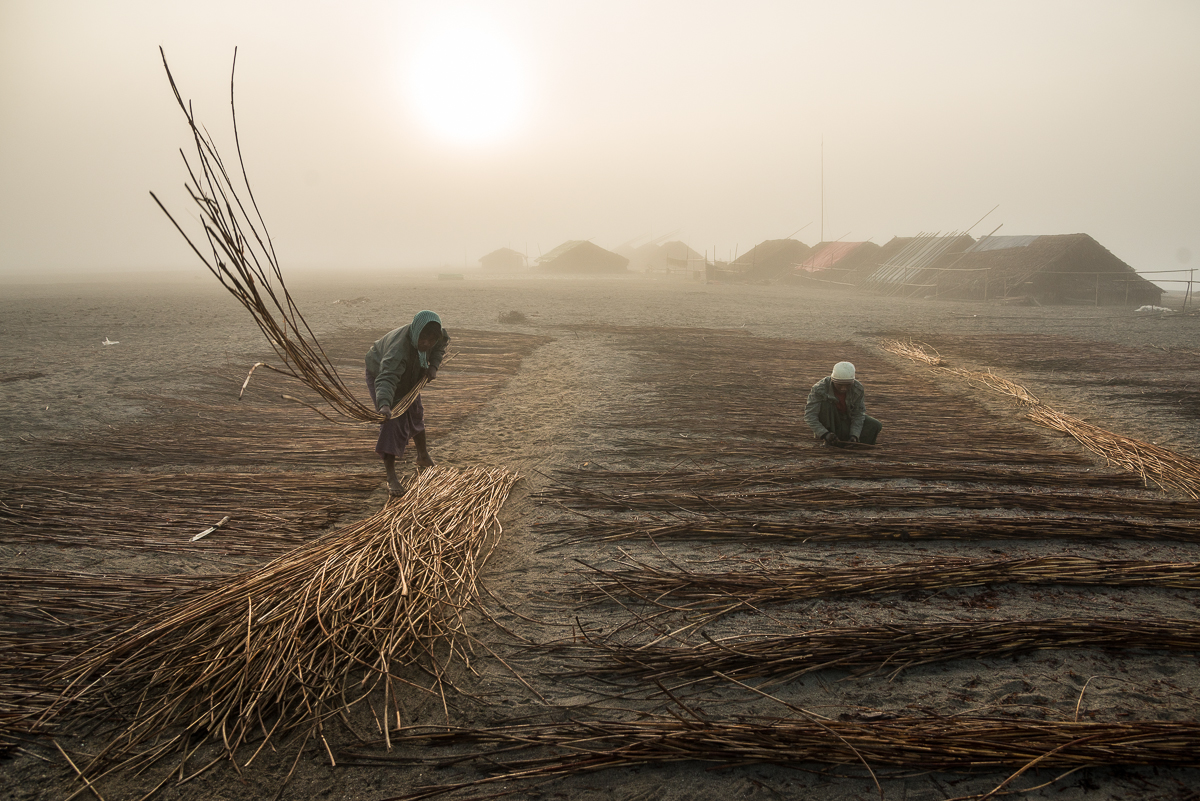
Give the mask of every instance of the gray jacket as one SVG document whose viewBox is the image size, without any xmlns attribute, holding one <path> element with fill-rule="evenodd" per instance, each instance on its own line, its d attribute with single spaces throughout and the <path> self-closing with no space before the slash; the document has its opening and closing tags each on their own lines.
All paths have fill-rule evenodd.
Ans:
<svg viewBox="0 0 1200 801">
<path fill-rule="evenodd" d="M 390 407 L 410 391 L 424 375 L 424 368 L 420 367 L 418 353 L 409 338 L 409 324 L 390 332 L 372 345 L 366 356 L 366 367 L 374 376 L 376 396 L 373 400 L 377 409 L 385 405 Z M 428 353 L 427 362 L 434 368 L 440 367 L 450 340 L 448 333 L 443 327 L 441 337 Z"/>
<path fill-rule="evenodd" d="M 808 396 L 804 416 L 805 423 L 811 428 L 817 438 L 823 438 L 829 430 L 819 419 L 822 407 L 827 400 L 836 405 L 836 396 L 832 387 L 832 376 L 827 376 L 814 384 Z M 846 404 L 851 423 L 850 434 L 854 437 L 860 437 L 866 415 L 865 406 L 865 390 L 862 384 L 856 380 L 846 393 Z"/>
</svg>

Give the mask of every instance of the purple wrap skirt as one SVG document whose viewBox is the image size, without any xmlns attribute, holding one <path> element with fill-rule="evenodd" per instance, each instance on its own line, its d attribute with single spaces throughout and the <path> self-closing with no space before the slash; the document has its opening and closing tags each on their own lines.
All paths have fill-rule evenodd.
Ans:
<svg viewBox="0 0 1200 801">
<path fill-rule="evenodd" d="M 375 452 L 382 455 L 392 455 L 398 459 L 403 456 L 410 438 L 425 431 L 423 420 L 423 408 L 419 394 L 413 404 L 402 414 L 392 418 L 381 425 Z M 368 370 L 365 375 L 369 392 L 373 402 L 375 397 L 375 376 Z"/>
</svg>

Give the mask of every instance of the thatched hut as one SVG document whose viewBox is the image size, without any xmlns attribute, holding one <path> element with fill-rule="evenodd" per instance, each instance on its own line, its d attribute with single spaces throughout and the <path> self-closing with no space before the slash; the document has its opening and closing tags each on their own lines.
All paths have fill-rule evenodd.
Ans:
<svg viewBox="0 0 1200 801">
<path fill-rule="evenodd" d="M 1071 304 L 1137 306 L 1160 303 L 1163 290 L 1142 276 L 1087 234 L 985 237 L 968 249 L 943 278 L 940 296 L 988 299 L 1019 299 L 1045 304 Z"/>
<path fill-rule="evenodd" d="M 811 248 L 802 242 L 790 239 L 765 240 L 734 260 L 729 266 L 730 271 L 746 279 L 762 279 L 783 277 L 791 274 L 795 268 L 799 264 L 809 255 Z"/>
<path fill-rule="evenodd" d="M 814 246 L 807 257 L 795 269 L 795 277 L 805 280 L 813 280 L 836 285 L 855 285 L 859 276 L 874 269 L 879 263 L 878 255 L 881 250 L 880 246 L 871 242 L 821 242 Z"/>
<path fill-rule="evenodd" d="M 537 259 L 537 268 L 542 271 L 567 274 L 626 273 L 629 261 L 627 257 L 604 249 L 586 240 L 572 240 L 563 243 Z"/>
<path fill-rule="evenodd" d="M 501 272 L 509 272 L 524 269 L 527 265 L 526 255 L 512 249 L 505 247 L 494 251 L 479 258 L 479 262 L 485 270 Z"/>
<path fill-rule="evenodd" d="M 661 244 L 649 243 L 636 249 L 630 261 L 630 269 L 635 271 L 681 277 L 695 277 L 704 275 L 705 257 L 681 241 L 676 240 Z"/>
</svg>

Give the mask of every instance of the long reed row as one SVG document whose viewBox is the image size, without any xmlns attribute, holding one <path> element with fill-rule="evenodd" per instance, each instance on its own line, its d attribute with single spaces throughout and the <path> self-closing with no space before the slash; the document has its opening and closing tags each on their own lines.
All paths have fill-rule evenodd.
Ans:
<svg viewBox="0 0 1200 801">
<path fill-rule="evenodd" d="M 42 720 L 60 724 L 64 717 L 110 717 L 118 721 L 106 746 L 77 765 L 91 783 L 117 770 L 142 770 L 174 752 L 179 761 L 162 782 L 191 777 L 225 759 L 243 768 L 265 749 L 289 737 L 317 741 L 327 749 L 326 726 L 382 688 L 382 703 L 370 708 L 385 739 L 400 721 L 399 693 L 413 685 L 441 693 L 453 679 L 450 669 L 470 648 L 463 618 L 476 599 L 479 571 L 499 533 L 498 512 L 517 476 L 503 469 L 426 470 L 406 495 L 372 516 L 332 532 L 253 571 L 221 578 L 156 609 L 136 611 L 110 623 L 112 633 L 52 669 L 46 681 L 62 690 Z M 406 675 L 414 669 L 425 671 L 426 679 Z"/>
<path fill-rule="evenodd" d="M 929 624 L 899 622 L 880 625 L 826 628 L 785 636 L 738 636 L 692 645 L 668 646 L 615 644 L 580 633 L 595 654 L 580 653 L 582 646 L 569 646 L 585 675 L 605 674 L 633 679 L 640 684 L 730 677 L 739 680 L 768 677 L 779 683 L 818 670 L 843 669 L 859 675 L 885 668 L 890 676 L 917 666 L 965 658 L 1003 658 L 1038 650 L 1057 648 L 1101 648 L 1146 649 L 1190 653 L 1200 651 L 1200 622 L 1181 619 L 1088 619 L 1070 618 L 968 622 L 946 621 Z"/>
<path fill-rule="evenodd" d="M 1049 556 L 995 560 L 945 557 L 893 564 L 838 568 L 798 566 L 784 568 L 711 572 L 693 571 L 676 564 L 663 567 L 627 559 L 624 567 L 613 569 L 590 567 L 582 573 L 587 583 L 573 589 L 571 594 L 588 603 L 616 597 L 637 598 L 673 609 L 710 610 L 756 609 L 769 605 L 834 596 L 863 596 L 919 590 L 926 592 L 999 583 L 1085 585 L 1200 589 L 1200 563 L 1133 560 L 1101 560 L 1072 556 Z"/>
<path fill-rule="evenodd" d="M 865 775 L 874 775 L 874 768 L 919 766 L 924 770 L 963 771 L 1017 769 L 1010 780 L 1032 766 L 1063 769 L 1110 765 L 1200 766 L 1200 724 L 1189 722 L 1100 723 L 1065 721 L 1027 721 L 998 718 L 901 717 L 874 721 L 826 719 L 800 709 L 789 718 L 746 717 L 736 720 L 713 720 L 688 709 L 669 715 L 650 716 L 634 721 L 580 719 L 565 723 L 529 724 L 487 730 L 415 731 L 406 739 L 415 746 L 480 746 L 474 754 L 419 760 L 430 768 L 459 765 L 470 757 L 482 775 L 458 783 L 430 784 L 385 801 L 413 801 L 457 790 L 480 789 L 490 784 L 577 774 L 612 768 L 694 761 L 726 767 L 771 764 L 802 766 L 813 762 L 862 767 Z M 409 756 L 357 749 L 344 763 L 369 766 L 406 765 L 414 762 Z"/>
<path fill-rule="evenodd" d="M 32 541 L 62 545 L 82 545 L 182 552 L 189 551 L 230 553 L 259 557 L 279 554 L 306 541 L 358 509 L 380 482 L 378 473 L 261 473 L 233 472 L 159 473 L 109 473 L 90 474 L 26 473 L 0 478 L 0 543 Z M 231 519 L 217 534 L 193 543 L 191 537 L 227 516 Z"/>
<path fill-rule="evenodd" d="M 647 510 L 664 511 L 672 510 L 709 511 L 715 514 L 738 513 L 764 513 L 798 511 L 834 512 L 846 510 L 935 508 L 984 509 L 1016 509 L 1048 512 L 1104 514 L 1120 514 L 1141 517 L 1200 518 L 1200 504 L 1192 502 L 1061 492 L 1031 492 L 1027 490 L 973 489 L 925 489 L 918 493 L 905 489 L 884 488 L 852 489 L 825 486 L 764 489 L 716 493 L 700 492 L 607 492 L 575 486 L 560 485 L 538 493 L 537 498 L 555 501 L 572 508 L 591 510 L 629 511 Z"/>
<path fill-rule="evenodd" d="M 1200 520 L 1159 520 L 1072 515 L 1068 516 L 956 516 L 952 515 L 851 517 L 834 515 L 785 520 L 754 516 L 676 514 L 671 516 L 640 515 L 632 519 L 592 516 L 571 520 L 546 520 L 533 525 L 545 534 L 562 538 L 561 544 L 592 541 L 695 539 L 738 539 L 754 538 L 814 542 L 853 540 L 902 540 L 1063 539 L 1100 540 L 1118 539 L 1200 542 Z"/>
<path fill-rule="evenodd" d="M 829 467 L 822 463 L 793 463 L 765 466 L 756 469 L 739 469 L 603 470 L 560 468 L 549 474 L 556 482 L 586 486 L 609 486 L 616 484 L 632 491 L 727 492 L 758 487 L 793 487 L 829 480 Z M 840 480 L 864 479 L 878 481 L 897 479 L 914 479 L 924 481 L 977 482 L 1004 486 L 1126 488 L 1143 486 L 1138 477 L 1122 472 L 1103 472 L 1066 469 L 1027 469 L 965 464 L 952 466 L 896 461 L 874 457 L 861 462 L 856 458 L 837 465 L 837 475 Z"/>
<path fill-rule="evenodd" d="M 1081 445 L 1109 462 L 1168 488 L 1174 489 L 1194 499 L 1200 499 L 1200 461 L 1154 444 L 1119 435 L 1056 410 L 1043 403 L 1026 388 L 991 373 L 950 367 L 940 355 L 920 343 L 883 340 L 880 346 L 888 351 L 928 365 L 1013 398 L 1025 407 L 1027 417 L 1036 423 L 1071 436 Z"/>
</svg>

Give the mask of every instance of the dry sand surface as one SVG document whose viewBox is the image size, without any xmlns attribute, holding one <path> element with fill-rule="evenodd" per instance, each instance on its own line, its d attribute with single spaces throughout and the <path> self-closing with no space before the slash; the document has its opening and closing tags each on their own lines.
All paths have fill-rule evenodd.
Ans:
<svg viewBox="0 0 1200 801">
<path fill-rule="evenodd" d="M 690 648 L 733 635 L 785 635 L 842 627 L 1058 619 L 1197 620 L 1199 596 L 1194 589 L 1007 583 L 851 597 L 821 597 L 735 611 L 709 621 L 620 593 L 585 603 L 582 596 L 608 571 L 638 563 L 702 573 L 792 568 L 817 572 L 947 558 L 996 559 L 1061 555 L 1107 560 L 1200 561 L 1200 545 L 1162 537 L 1163 520 L 1192 525 L 1198 508 L 1182 496 L 1132 484 L 1069 438 L 1030 423 L 1012 401 L 882 350 L 886 337 L 927 342 L 955 366 L 994 372 L 1028 387 L 1047 404 L 1107 429 L 1200 457 L 1200 316 L 1084 307 L 1047 308 L 875 299 L 785 285 L 733 285 L 626 279 L 369 279 L 347 276 L 334 283 L 297 278 L 290 287 L 308 322 L 352 387 L 361 387 L 361 356 L 372 340 L 425 307 L 439 312 L 462 354 L 424 394 L 433 457 L 445 466 L 500 465 L 522 475 L 502 514 L 504 532 L 484 571 L 494 623 L 476 614 L 474 634 L 508 664 L 481 651 L 447 697 L 450 724 L 486 729 L 526 721 L 633 720 L 648 712 L 732 723 L 753 716 L 829 721 L 965 716 L 1052 722 L 1196 721 L 1200 706 L 1200 669 L 1195 651 L 1083 646 L 938 661 L 897 671 L 894 664 L 859 675 L 837 668 L 744 679 L 744 686 L 703 674 L 659 680 L 607 672 L 606 649 L 650 643 Z M 169 283 L 5 285 L 0 295 L 0 470 L 5 477 L 0 525 L 4 570 L 195 576 L 247 569 L 329 528 L 362 518 L 388 501 L 370 427 L 346 427 L 332 443 L 314 414 L 279 398 L 269 377 L 256 378 L 247 401 L 233 400 L 249 366 L 272 355 L 250 316 L 208 276 Z M 777 752 L 748 767 L 689 761 L 620 767 L 538 782 L 483 785 L 471 793 L 514 792 L 514 797 L 600 799 L 948 799 L 987 793 L 1016 770 L 936 771 L 917 760 L 903 767 L 801 762 Z M 338 766 L 315 744 L 305 749 L 283 798 L 387 799 L 424 785 L 468 781 L 486 775 L 477 762 L 438 768 L 423 764 L 465 749 L 403 742 L 379 765 L 355 765 L 355 755 L 383 749 L 336 730 L 329 738 Z M 1004 789 L 1037 799 L 1197 799 L 1200 769 L 1101 765 L 1075 772 L 1036 765 Z M 801 419 L 808 388 L 843 357 L 857 363 L 871 413 L 885 423 L 878 450 L 856 455 L 815 447 Z M 54 747 L 36 739 L 0 758 L 0 796 L 15 799 L 65 799 L 81 787 Z M 156 796 L 163 799 L 271 798 L 293 761 L 284 743 L 240 777 L 228 764 Z M 710 471 L 744 480 L 790 468 L 793 482 L 742 510 L 728 488 L 695 484 L 664 499 L 653 477 Z M 190 547 L 190 535 L 220 517 L 216 473 L 278 474 L 278 496 L 243 497 L 244 510 L 229 527 Z M 22 526 L 20 483 L 31 479 L 77 498 L 73 520 Z M 176 482 L 144 508 L 111 508 L 94 490 L 97 482 L 126 474 Z M 723 519 L 740 534 L 599 539 L 602 531 L 630 532 L 692 518 Z M 913 517 L 919 522 L 904 539 L 822 538 L 822 523 L 874 525 Z M 1020 485 L 971 478 L 970 469 L 1045 471 L 1078 476 L 1074 486 Z M 936 534 L 1000 517 L 1036 534 L 1012 539 Z M 405 702 L 409 725 L 446 723 L 441 699 L 415 691 Z M 120 774 L 98 785 L 106 799 L 137 798 L 158 780 Z M 1054 521 L 1075 516 L 1141 533 L 1100 540 Z M 321 514 L 284 509 L 284 498 L 298 487 L 319 495 Z M 813 525 L 813 536 L 785 539 L 764 536 L 767 522 Z M 95 739 L 67 730 L 57 740 L 77 757 L 98 748 Z M 884 464 L 943 471 L 928 479 L 871 467 Z M 499 314 L 515 309 L 528 317 L 522 325 L 501 324 Z M 238 545 L 239 531 L 256 537 L 254 549 Z"/>
</svg>

